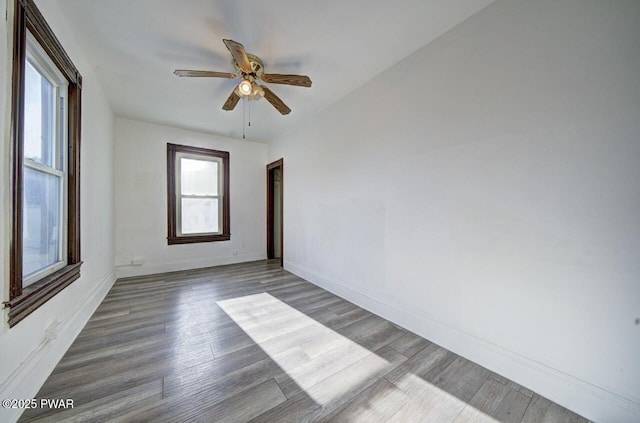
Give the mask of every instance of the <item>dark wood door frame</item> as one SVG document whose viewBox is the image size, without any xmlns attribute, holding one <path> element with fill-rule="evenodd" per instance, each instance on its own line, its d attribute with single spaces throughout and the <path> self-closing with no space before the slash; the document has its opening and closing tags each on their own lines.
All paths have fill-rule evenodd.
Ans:
<svg viewBox="0 0 640 423">
<path fill-rule="evenodd" d="M 273 188 L 274 182 L 274 172 L 276 169 L 280 169 L 280 250 L 280 265 L 283 266 L 284 249 L 283 226 L 283 189 L 284 171 L 283 160 L 282 158 L 271 163 L 266 166 L 267 186 L 267 255 L 269 259 L 275 258 L 274 233 L 273 221 L 274 213 L 274 192 Z"/>
</svg>

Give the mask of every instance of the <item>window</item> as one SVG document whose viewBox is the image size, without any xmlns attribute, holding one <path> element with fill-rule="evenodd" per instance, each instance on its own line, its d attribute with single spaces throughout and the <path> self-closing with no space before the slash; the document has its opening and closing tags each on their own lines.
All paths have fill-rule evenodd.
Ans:
<svg viewBox="0 0 640 423">
<path fill-rule="evenodd" d="M 6 304 L 9 308 L 9 325 L 13 326 L 51 298 L 80 276 L 79 193 L 80 99 L 82 78 L 66 54 L 32 0 L 18 0 L 15 4 L 11 137 L 12 161 L 12 236 L 10 254 L 10 299 Z"/>
<path fill-rule="evenodd" d="M 229 195 L 229 152 L 172 144 L 167 144 L 168 218 L 168 244 L 177 244 L 219 241 L 230 240 Z"/>
<path fill-rule="evenodd" d="M 65 114 L 68 83 L 29 32 L 27 42 L 27 57 L 25 63 L 24 98 L 23 162 L 22 265 L 23 288 L 60 269 L 66 265 L 66 241 L 64 220 L 67 214 L 66 199 L 67 195 L 66 182 L 66 121 Z"/>
</svg>

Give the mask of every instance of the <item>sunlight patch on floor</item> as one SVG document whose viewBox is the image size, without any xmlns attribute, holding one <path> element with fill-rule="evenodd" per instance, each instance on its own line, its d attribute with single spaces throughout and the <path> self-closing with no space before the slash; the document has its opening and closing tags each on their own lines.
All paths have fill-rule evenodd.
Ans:
<svg viewBox="0 0 640 423">
<path fill-rule="evenodd" d="M 498 423 L 498 421 L 456 397 L 434 385 L 411 373 L 406 373 L 398 383 L 399 386 L 413 386 L 412 391 L 415 392 L 413 398 L 404 405 L 388 422 L 393 422 L 422 421 L 465 423 Z"/>
<path fill-rule="evenodd" d="M 219 301 L 217 303 L 283 370 L 293 382 L 316 402 L 323 405 L 346 394 L 367 379 L 371 373 L 377 373 L 388 365 L 387 360 L 379 357 L 357 343 L 323 325 L 267 293 L 262 293 L 243 297 Z M 322 382 L 339 372 L 365 358 L 369 359 L 365 370 L 358 374 L 351 372 L 350 378 L 334 378 L 331 384 Z M 303 363 L 298 362 L 290 363 L 281 352 L 296 346 L 307 354 L 308 360 Z M 299 331 L 300 343 L 293 339 L 291 333 L 298 329 L 304 329 Z M 318 349 L 324 345 L 326 347 L 322 353 L 318 354 Z M 278 381 L 282 385 L 287 386 L 287 381 Z M 296 390 L 293 384 L 289 389 Z"/>
<path fill-rule="evenodd" d="M 345 403 L 344 399 L 368 387 L 398 365 L 368 350 L 357 343 L 327 327 L 267 293 L 240 297 L 216 302 L 226 313 L 288 375 L 275 378 L 286 395 L 304 390 L 313 401 L 330 409 Z M 424 421 L 432 421 L 496 423 L 496 420 L 456 397 L 408 371 L 396 381 L 391 390 L 411 392 L 411 396 L 402 394 L 403 401 L 391 410 L 387 410 L 391 422 Z M 345 409 L 342 416 L 351 421 L 361 421 L 363 417 L 372 418 L 384 397 L 388 396 L 388 392 L 379 391 L 352 409 Z M 290 360 L 287 353 L 294 349 L 305 353 L 304 360 Z M 399 353 L 389 349 L 399 356 L 405 360 Z"/>
</svg>

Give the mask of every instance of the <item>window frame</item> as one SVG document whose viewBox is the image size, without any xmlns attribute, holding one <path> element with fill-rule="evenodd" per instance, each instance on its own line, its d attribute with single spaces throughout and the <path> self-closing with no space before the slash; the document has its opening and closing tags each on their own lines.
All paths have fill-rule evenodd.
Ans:
<svg viewBox="0 0 640 423">
<path fill-rule="evenodd" d="M 56 139 L 53 164 L 49 165 L 37 162 L 27 157 L 23 157 L 23 176 L 26 168 L 37 172 L 58 178 L 60 182 L 59 205 L 59 211 L 60 222 L 58 247 L 59 249 L 57 261 L 28 275 L 23 275 L 22 286 L 24 288 L 61 269 L 67 265 L 67 259 L 66 255 L 67 247 L 66 220 L 68 215 L 67 158 L 66 154 L 68 141 L 67 136 L 67 116 L 65 116 L 67 110 L 68 82 L 32 34 L 27 30 L 27 46 L 25 64 L 29 62 L 32 67 L 55 88 L 55 100 L 53 104 L 53 131 Z"/>
<path fill-rule="evenodd" d="M 167 143 L 167 213 L 168 217 L 167 232 L 168 245 L 224 241 L 230 240 L 230 229 L 229 152 L 197 147 Z M 217 161 L 223 167 L 219 173 L 223 177 L 218 181 L 219 187 L 218 197 L 223 200 L 218 202 L 221 219 L 220 233 L 191 234 L 181 234 L 179 221 L 181 209 L 179 202 L 180 190 L 177 186 L 180 181 L 178 160 L 182 157 Z"/>
<path fill-rule="evenodd" d="M 12 327 L 22 320 L 80 277 L 80 268 L 82 263 L 80 255 L 80 153 L 82 77 L 32 0 L 14 0 L 13 66 L 12 74 L 10 143 L 11 147 L 11 218 L 12 232 L 10 246 L 9 300 L 4 303 L 9 309 L 8 326 Z M 28 40 L 27 30 L 47 56 L 67 81 L 66 140 L 66 202 L 67 216 L 63 221 L 66 225 L 66 251 L 62 253 L 66 258 L 66 265 L 27 286 L 23 286 L 23 241 L 24 147 L 24 121 L 25 65 Z"/>
<path fill-rule="evenodd" d="M 190 153 L 176 152 L 175 184 L 176 196 L 176 234 L 178 237 L 189 236 L 218 235 L 223 233 L 223 228 L 220 220 L 223 216 L 224 182 L 224 165 L 222 157 L 205 156 L 200 154 L 196 155 Z M 218 232 L 184 233 L 181 223 L 182 217 L 182 200 L 185 198 L 202 199 L 209 198 L 218 200 L 218 216 Z M 217 163 L 217 195 L 191 195 L 182 193 L 182 175 L 181 170 L 182 164 L 181 159 L 186 159 L 208 161 Z"/>
</svg>

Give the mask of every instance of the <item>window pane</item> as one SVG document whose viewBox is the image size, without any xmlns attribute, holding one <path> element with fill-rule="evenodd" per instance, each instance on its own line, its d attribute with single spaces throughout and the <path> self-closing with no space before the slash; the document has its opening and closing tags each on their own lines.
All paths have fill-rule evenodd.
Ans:
<svg viewBox="0 0 640 423">
<path fill-rule="evenodd" d="M 60 238 L 61 234 L 60 195 L 61 183 L 60 178 L 25 166 L 24 171 L 23 246 L 23 275 L 26 276 L 60 261 Z"/>
<path fill-rule="evenodd" d="M 213 161 L 181 158 L 181 195 L 218 195 L 218 162 Z"/>
<path fill-rule="evenodd" d="M 55 127 L 54 123 L 55 107 L 55 90 L 52 84 L 45 78 L 27 61 L 25 70 L 24 139 L 24 157 L 52 167 L 56 167 L 55 152 Z"/>
<path fill-rule="evenodd" d="M 219 232 L 218 203 L 218 198 L 182 198 L 181 206 L 181 228 L 182 234 L 211 233 L 215 233 Z"/>
</svg>

